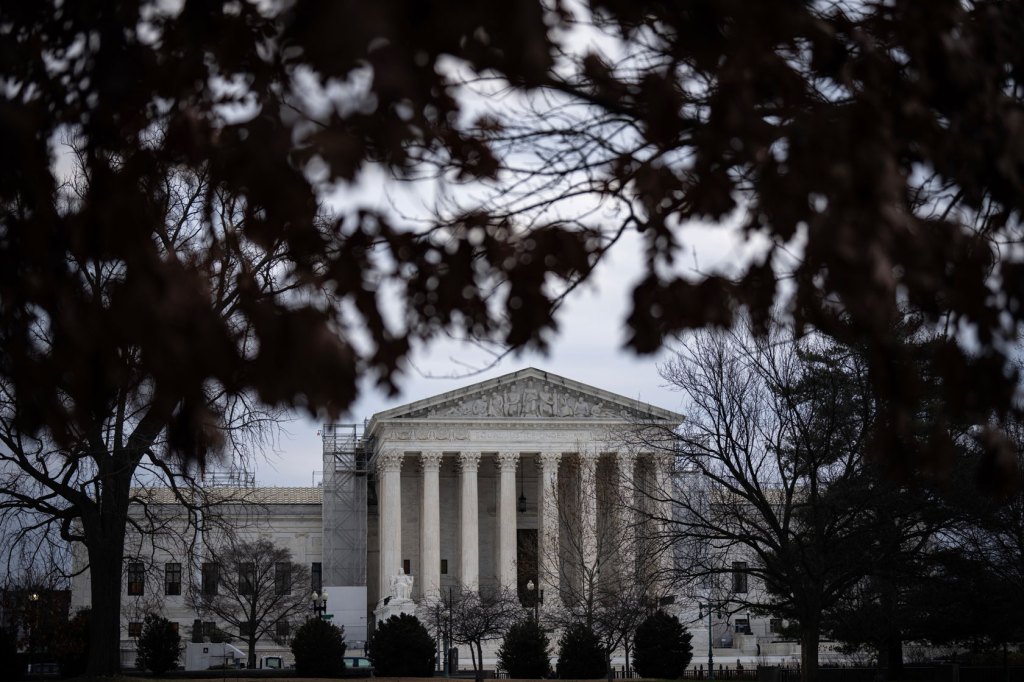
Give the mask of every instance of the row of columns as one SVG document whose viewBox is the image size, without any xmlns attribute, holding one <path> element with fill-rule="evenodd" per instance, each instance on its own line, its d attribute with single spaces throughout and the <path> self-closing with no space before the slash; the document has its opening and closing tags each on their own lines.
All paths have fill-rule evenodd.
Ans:
<svg viewBox="0 0 1024 682">
<path fill-rule="evenodd" d="M 376 462 L 379 484 L 380 592 L 383 597 L 390 579 L 401 566 L 401 468 L 406 456 L 403 451 L 387 449 L 378 453 Z M 562 452 L 541 452 L 539 456 L 538 561 L 540 587 L 549 595 L 559 594 L 559 518 L 557 497 L 559 468 Z M 422 556 L 420 582 L 425 597 L 436 595 L 440 588 L 440 505 L 439 476 L 442 452 L 419 452 L 422 477 L 422 487 L 420 535 Z M 501 587 L 512 589 L 516 586 L 517 521 L 516 494 L 516 472 L 520 457 L 519 452 L 499 452 L 496 457 L 499 471 L 498 510 L 497 580 Z M 460 578 L 463 584 L 475 588 L 479 586 L 479 534 L 478 475 L 481 452 L 465 451 L 457 454 L 460 470 Z M 581 457 L 580 495 L 583 507 L 583 548 L 586 556 L 593 556 L 597 549 L 597 502 L 596 477 L 597 457 Z M 621 511 L 625 515 L 631 514 L 635 457 L 634 453 L 616 453 L 617 468 L 624 479 L 624 493 L 630 497 Z M 655 483 L 657 490 L 668 490 L 667 459 L 656 458 Z M 665 509 L 655 512 L 668 519 L 667 496 L 663 496 Z"/>
</svg>

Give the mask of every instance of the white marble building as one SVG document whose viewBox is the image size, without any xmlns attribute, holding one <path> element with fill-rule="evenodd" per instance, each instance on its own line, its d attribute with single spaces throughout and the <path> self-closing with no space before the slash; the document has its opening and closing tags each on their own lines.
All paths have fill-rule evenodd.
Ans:
<svg viewBox="0 0 1024 682">
<path fill-rule="evenodd" d="M 415 576 L 413 599 L 419 599 L 453 585 L 481 586 L 494 585 L 520 590 L 531 579 L 549 596 L 560 593 L 559 579 L 566 571 L 557 562 L 570 560 L 565 538 L 560 536 L 560 508 L 575 502 L 586 527 L 595 527 L 597 518 L 614 512 L 604 507 L 594 486 L 601 480 L 616 479 L 622 493 L 649 488 L 666 490 L 672 458 L 628 446 L 623 436 L 641 424 L 654 424 L 671 429 L 683 420 L 681 415 L 531 368 L 379 413 L 370 420 L 364 435 L 372 449 L 369 464 L 375 469 L 378 500 L 376 517 L 371 510 L 368 541 L 368 601 L 372 609 L 388 596 L 393 575 L 405 572 Z"/>
<path fill-rule="evenodd" d="M 316 587 L 329 591 L 327 610 L 346 630 L 347 640 L 358 649 L 374 619 L 399 610 L 413 611 L 417 603 L 455 585 L 508 587 L 523 595 L 530 580 L 544 593 L 543 608 L 554 608 L 574 577 L 573 563 L 584 557 L 611 553 L 622 568 L 671 560 L 666 553 L 646 556 L 642 545 L 601 544 L 597 529 L 627 508 L 645 509 L 664 519 L 672 513 L 659 493 L 673 487 L 672 457 L 661 447 L 642 448 L 623 436 L 646 424 L 667 433 L 682 422 L 684 416 L 546 372 L 529 368 L 375 414 L 364 426 L 342 439 L 332 425 L 324 429 L 323 485 L 313 488 L 257 488 L 241 493 L 254 504 L 219 505 L 220 520 L 244 535 L 267 537 L 290 550 L 295 561 L 310 565 Z M 152 507 L 172 520 L 156 536 L 130 538 L 126 566 L 122 637 L 125 665 L 133 663 L 134 636 L 145 610 L 158 610 L 178 624 L 184 639 L 199 615 L 190 609 L 184 596 L 188 582 L 200 581 L 205 543 L 214 541 L 187 530 L 186 517 L 170 495 L 155 494 Z M 751 659 L 771 637 L 771 620 L 749 618 L 741 624 L 715 624 L 716 657 Z M 706 621 L 697 621 L 697 608 L 681 594 L 674 607 L 694 631 L 695 665 L 707 654 Z M 88 606 L 88 572 L 73 581 L 72 608 Z M 265 639 L 257 652 L 290 655 L 286 647 Z M 137 577 L 142 561 L 146 582 L 140 595 Z M 660 594 L 672 593 L 672 585 L 661 585 Z M 179 575 L 182 585 L 174 585 L 168 575 Z M 719 637 L 734 633 L 727 647 Z"/>
<path fill-rule="evenodd" d="M 186 512 L 169 489 L 135 490 L 137 499 L 146 501 L 130 508 L 129 532 L 126 541 L 121 603 L 122 666 L 134 666 L 136 640 L 146 613 L 157 612 L 177 625 L 182 641 L 189 641 L 195 620 L 199 619 L 207 630 L 216 628 L 235 638 L 234 645 L 245 651 L 245 645 L 238 641 L 239 633 L 209 614 L 198 613 L 189 605 L 188 587 L 201 585 L 203 563 L 209 560 L 208 548 L 220 546 L 224 532 L 231 532 L 241 541 L 263 537 L 288 550 L 294 562 L 307 566 L 315 573 L 320 573 L 322 564 L 322 490 L 318 487 L 275 487 L 243 488 L 227 485 L 204 489 L 196 503 L 207 508 L 204 512 Z M 85 566 L 87 555 L 76 546 L 74 559 L 76 574 L 72 579 L 71 612 L 90 607 L 90 578 Z M 258 654 L 291 656 L 287 645 L 266 639 L 260 642 Z M 220 580 L 236 579 L 229 568 L 223 567 Z M 147 529 L 145 534 L 130 530 L 136 527 Z"/>
</svg>

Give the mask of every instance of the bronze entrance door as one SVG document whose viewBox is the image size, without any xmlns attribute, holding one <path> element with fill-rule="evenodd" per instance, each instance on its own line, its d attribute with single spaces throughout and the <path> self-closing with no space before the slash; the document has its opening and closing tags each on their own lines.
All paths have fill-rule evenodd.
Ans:
<svg viewBox="0 0 1024 682">
<path fill-rule="evenodd" d="M 520 602 L 525 606 L 530 607 L 534 605 L 539 589 L 537 552 L 538 534 L 537 529 L 517 529 L 517 589 Z M 532 592 L 526 588 L 529 581 L 533 582 L 534 588 Z"/>
</svg>

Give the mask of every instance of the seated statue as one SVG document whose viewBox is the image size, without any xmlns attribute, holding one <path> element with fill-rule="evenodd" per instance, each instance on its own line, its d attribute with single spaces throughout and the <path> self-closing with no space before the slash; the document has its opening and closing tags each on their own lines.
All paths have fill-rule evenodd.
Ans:
<svg viewBox="0 0 1024 682">
<path fill-rule="evenodd" d="M 414 579 L 412 575 L 408 575 L 403 573 L 399 573 L 392 578 L 392 593 L 396 601 L 410 601 L 412 592 L 413 581 Z"/>
</svg>

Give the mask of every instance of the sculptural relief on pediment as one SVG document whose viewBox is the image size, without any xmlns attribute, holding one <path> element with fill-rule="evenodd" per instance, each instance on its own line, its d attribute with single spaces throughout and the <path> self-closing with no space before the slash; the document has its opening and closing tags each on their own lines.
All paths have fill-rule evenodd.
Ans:
<svg viewBox="0 0 1024 682">
<path fill-rule="evenodd" d="M 638 416 L 636 412 L 624 406 L 578 391 L 530 378 L 498 386 L 492 389 L 464 396 L 402 415 L 405 418 L 432 418 L 443 417 L 466 418 L 506 418 L 597 419 L 633 419 Z"/>
</svg>

